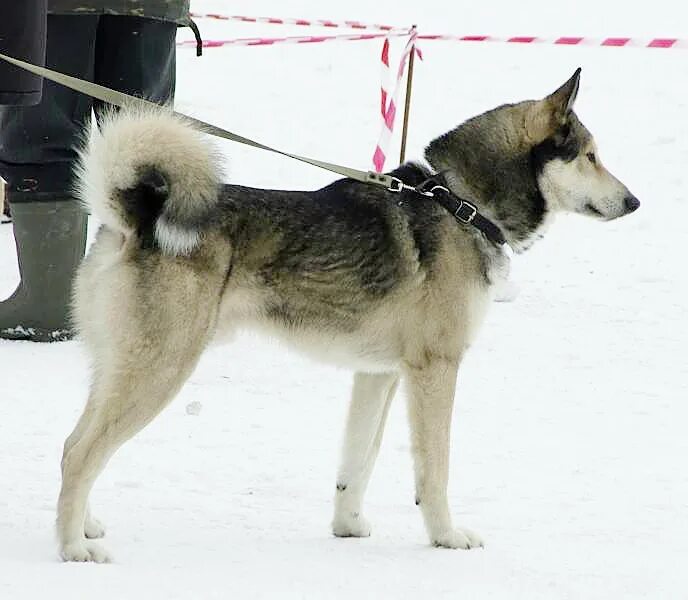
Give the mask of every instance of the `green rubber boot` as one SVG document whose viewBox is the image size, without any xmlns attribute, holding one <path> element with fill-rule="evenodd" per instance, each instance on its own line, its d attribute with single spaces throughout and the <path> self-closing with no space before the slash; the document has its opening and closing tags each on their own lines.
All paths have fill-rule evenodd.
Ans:
<svg viewBox="0 0 688 600">
<path fill-rule="evenodd" d="M 13 202 L 9 196 L 21 280 L 20 285 L 11 297 L 0 303 L 0 338 L 44 342 L 70 340 L 74 333 L 69 318 L 72 283 L 76 269 L 84 255 L 86 242 L 87 216 L 75 199 L 60 199 L 42 194 L 39 201 L 23 201 Z"/>
</svg>

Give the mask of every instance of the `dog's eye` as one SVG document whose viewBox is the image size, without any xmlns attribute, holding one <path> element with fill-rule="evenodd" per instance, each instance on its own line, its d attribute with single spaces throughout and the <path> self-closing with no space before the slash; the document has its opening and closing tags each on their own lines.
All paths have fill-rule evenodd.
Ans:
<svg viewBox="0 0 688 600">
<path fill-rule="evenodd" d="M 594 153 L 592 152 L 590 152 L 586 154 L 586 156 L 590 162 L 594 165 L 596 164 L 596 157 Z"/>
</svg>

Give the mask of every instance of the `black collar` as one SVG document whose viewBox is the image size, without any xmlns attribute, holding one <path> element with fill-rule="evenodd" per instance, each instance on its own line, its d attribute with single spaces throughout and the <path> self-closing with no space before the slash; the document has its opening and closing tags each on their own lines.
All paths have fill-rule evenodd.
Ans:
<svg viewBox="0 0 688 600">
<path fill-rule="evenodd" d="M 431 197 L 453 215 L 456 220 L 463 224 L 470 224 L 484 234 L 486 238 L 496 245 L 501 246 L 506 243 L 506 238 L 498 226 L 480 213 L 475 205 L 455 195 L 446 184 L 442 175 L 438 174 L 427 179 L 413 189 L 414 191 L 427 197 Z"/>
</svg>

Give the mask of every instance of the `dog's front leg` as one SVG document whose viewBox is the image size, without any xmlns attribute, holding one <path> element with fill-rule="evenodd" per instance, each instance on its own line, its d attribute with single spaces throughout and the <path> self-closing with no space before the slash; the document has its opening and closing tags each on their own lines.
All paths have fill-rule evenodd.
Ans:
<svg viewBox="0 0 688 600">
<path fill-rule="evenodd" d="M 447 495 L 450 431 L 452 412 L 459 359 L 440 358 L 427 353 L 428 359 L 421 365 L 407 365 L 406 374 L 408 381 L 408 407 L 415 472 L 416 502 L 420 507 L 431 542 L 434 546 L 465 549 L 482 546 L 480 537 L 466 529 L 454 529 L 450 515 Z"/>
<path fill-rule="evenodd" d="M 370 535 L 370 525 L 362 514 L 363 497 L 378 453 L 390 404 L 396 390 L 399 377 L 398 373 L 366 373 L 358 372 L 355 376 L 342 454 L 342 459 L 337 478 L 337 489 L 335 499 L 335 512 L 332 524 L 333 535 L 340 537 L 366 537 Z"/>
</svg>

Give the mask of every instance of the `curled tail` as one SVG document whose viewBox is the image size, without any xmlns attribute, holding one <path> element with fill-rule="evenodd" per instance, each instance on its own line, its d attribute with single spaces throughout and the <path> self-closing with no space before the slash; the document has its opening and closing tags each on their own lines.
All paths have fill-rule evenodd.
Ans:
<svg viewBox="0 0 688 600">
<path fill-rule="evenodd" d="M 221 157 L 202 132 L 168 109 L 140 110 L 125 109 L 105 115 L 99 129 L 93 128 L 82 150 L 76 172 L 77 178 L 76 191 L 81 200 L 105 225 L 128 236 L 138 236 L 143 243 L 157 245 L 165 254 L 188 255 L 199 244 L 201 231 L 211 218 L 217 203 L 220 183 L 222 178 Z"/>
</svg>

